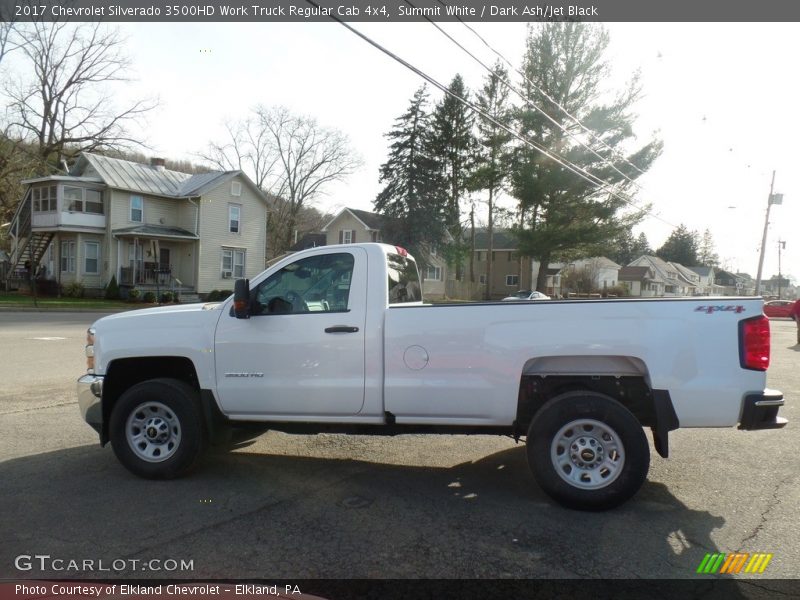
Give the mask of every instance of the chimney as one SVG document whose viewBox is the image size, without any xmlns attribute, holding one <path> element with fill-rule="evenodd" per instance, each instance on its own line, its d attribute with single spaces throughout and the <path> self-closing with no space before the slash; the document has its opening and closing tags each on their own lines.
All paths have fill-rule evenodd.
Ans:
<svg viewBox="0 0 800 600">
<path fill-rule="evenodd" d="M 155 168 L 159 170 L 164 170 L 165 168 L 165 159 L 163 158 L 158 158 L 154 157 L 150 159 L 150 166 Z"/>
</svg>

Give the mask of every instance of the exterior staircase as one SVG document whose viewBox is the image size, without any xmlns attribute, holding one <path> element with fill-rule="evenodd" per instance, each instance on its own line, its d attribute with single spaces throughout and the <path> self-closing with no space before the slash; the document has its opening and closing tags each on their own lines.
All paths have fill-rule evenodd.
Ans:
<svg viewBox="0 0 800 600">
<path fill-rule="evenodd" d="M 29 269 L 35 273 L 40 261 L 53 239 L 55 234 L 51 232 L 33 232 L 32 225 L 31 199 L 29 193 L 20 204 L 11 222 L 9 230 L 9 236 L 11 240 L 11 247 L 9 269 L 5 279 L 5 289 L 8 290 L 12 279 L 28 279 L 31 275 Z"/>
</svg>

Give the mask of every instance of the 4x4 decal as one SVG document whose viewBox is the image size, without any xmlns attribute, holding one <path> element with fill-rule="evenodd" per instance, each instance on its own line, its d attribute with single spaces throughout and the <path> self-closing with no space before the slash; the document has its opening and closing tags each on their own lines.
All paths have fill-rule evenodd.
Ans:
<svg viewBox="0 0 800 600">
<path fill-rule="evenodd" d="M 730 312 L 741 313 L 745 311 L 745 308 L 741 305 L 705 305 L 703 306 L 699 306 L 695 308 L 695 312 L 704 312 L 708 314 L 712 314 L 716 312 Z"/>
</svg>

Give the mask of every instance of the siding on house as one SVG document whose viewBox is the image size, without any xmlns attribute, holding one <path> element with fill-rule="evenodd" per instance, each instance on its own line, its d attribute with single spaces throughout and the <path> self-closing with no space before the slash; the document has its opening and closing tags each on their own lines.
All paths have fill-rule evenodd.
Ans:
<svg viewBox="0 0 800 600">
<path fill-rule="evenodd" d="M 367 229 L 362 222 L 352 215 L 349 211 L 345 210 L 328 224 L 326 234 L 326 245 L 332 245 L 342 243 L 342 231 L 349 231 L 354 232 L 356 238 L 350 243 L 363 243 L 376 241 L 373 237 L 373 233 L 380 239 L 377 233 Z"/>
<path fill-rule="evenodd" d="M 237 176 L 230 180 L 224 181 L 217 187 L 203 195 L 200 206 L 200 229 L 198 233 L 201 241 L 197 265 L 198 269 L 197 292 L 203 294 L 216 289 L 232 290 L 235 278 L 222 279 L 222 249 L 246 250 L 245 265 L 245 277 L 252 278 L 264 270 L 266 257 L 266 218 L 267 208 L 263 200 L 246 184 L 241 176 Z M 229 228 L 229 207 L 231 203 L 241 205 L 240 233 L 230 233 Z M 241 186 L 241 196 L 231 195 L 231 182 L 239 182 Z"/>
</svg>

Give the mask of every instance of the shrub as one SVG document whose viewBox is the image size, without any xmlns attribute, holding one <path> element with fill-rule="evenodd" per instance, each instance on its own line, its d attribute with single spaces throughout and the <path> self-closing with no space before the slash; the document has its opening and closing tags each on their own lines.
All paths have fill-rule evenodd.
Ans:
<svg viewBox="0 0 800 600">
<path fill-rule="evenodd" d="M 159 302 L 162 303 L 171 303 L 173 300 L 173 296 L 172 292 L 167 291 L 162 293 Z"/>
<path fill-rule="evenodd" d="M 141 294 L 140 292 L 137 288 L 133 288 L 128 291 L 128 300 L 132 302 L 137 302 Z"/>
<path fill-rule="evenodd" d="M 36 293 L 42 296 L 54 297 L 58 295 L 60 287 L 57 281 L 49 279 L 40 279 L 35 281 Z"/>
<path fill-rule="evenodd" d="M 115 300 L 120 298 L 120 290 L 115 276 L 112 276 L 111 280 L 110 280 L 105 289 L 104 295 L 105 299 Z"/>
<path fill-rule="evenodd" d="M 84 288 L 83 283 L 76 281 L 70 283 L 63 288 L 63 294 L 68 297 L 77 298 L 83 297 L 84 293 Z"/>
<path fill-rule="evenodd" d="M 146 303 L 155 303 L 156 301 L 156 297 L 155 293 L 151 291 L 148 291 L 144 293 L 142 297 L 142 301 Z"/>
</svg>

